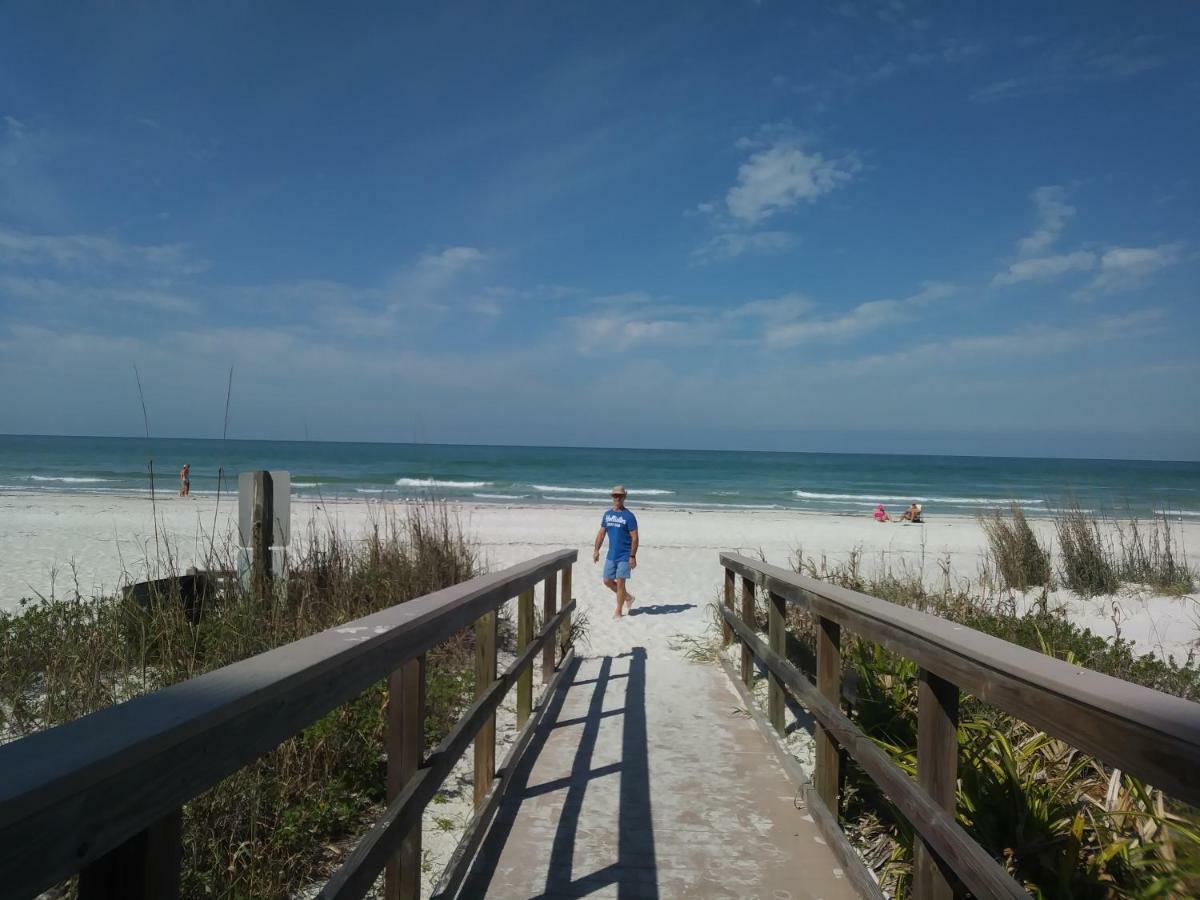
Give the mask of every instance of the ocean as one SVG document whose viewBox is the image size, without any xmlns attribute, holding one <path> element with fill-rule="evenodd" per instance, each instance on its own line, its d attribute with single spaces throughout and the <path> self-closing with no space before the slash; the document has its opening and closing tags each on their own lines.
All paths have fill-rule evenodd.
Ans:
<svg viewBox="0 0 1200 900">
<path fill-rule="evenodd" d="M 916 500 L 928 513 L 972 514 L 1018 500 L 1031 515 L 1045 514 L 1069 503 L 1099 513 L 1147 515 L 1160 510 L 1182 517 L 1200 517 L 1200 462 L 1180 462 L 854 454 L 267 441 L 26 436 L 0 436 L 0 491 L 108 493 L 149 492 L 152 459 L 155 491 L 176 492 L 180 466 L 190 462 L 192 492 L 202 494 L 235 491 L 238 472 L 256 469 L 289 470 L 293 496 L 374 499 L 436 497 L 469 502 L 533 505 L 605 505 L 614 482 L 628 486 L 630 507 L 670 506 L 703 509 L 783 509 L 862 516 L 882 501 L 894 514 Z"/>
</svg>

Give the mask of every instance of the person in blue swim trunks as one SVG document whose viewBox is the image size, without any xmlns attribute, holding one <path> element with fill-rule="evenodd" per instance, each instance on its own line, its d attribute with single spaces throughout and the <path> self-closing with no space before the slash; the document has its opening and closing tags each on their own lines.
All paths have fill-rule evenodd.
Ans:
<svg viewBox="0 0 1200 900">
<path fill-rule="evenodd" d="M 616 485 L 611 492 L 613 507 L 603 514 L 600 528 L 595 539 L 593 561 L 598 564 L 600 550 L 607 536 L 609 546 L 603 572 L 603 584 L 617 595 L 614 619 L 618 619 L 633 606 L 636 598 L 628 592 L 626 584 L 637 564 L 638 528 L 636 517 L 624 504 L 627 492 L 624 486 Z"/>
</svg>

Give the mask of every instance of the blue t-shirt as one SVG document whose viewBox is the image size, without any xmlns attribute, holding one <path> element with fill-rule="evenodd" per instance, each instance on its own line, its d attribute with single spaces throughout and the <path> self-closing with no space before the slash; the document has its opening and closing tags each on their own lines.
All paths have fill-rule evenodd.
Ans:
<svg viewBox="0 0 1200 900">
<path fill-rule="evenodd" d="M 627 509 L 620 510 L 610 509 L 603 514 L 602 525 L 606 532 L 609 546 L 607 556 L 609 560 L 623 561 L 629 559 L 632 541 L 630 533 L 638 528 L 636 517 Z"/>
</svg>

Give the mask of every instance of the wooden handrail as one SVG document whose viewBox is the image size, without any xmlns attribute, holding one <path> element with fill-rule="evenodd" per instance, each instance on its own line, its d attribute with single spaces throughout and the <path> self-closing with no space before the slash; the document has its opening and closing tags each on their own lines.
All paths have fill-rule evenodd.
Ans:
<svg viewBox="0 0 1200 900">
<path fill-rule="evenodd" d="M 1066 662 L 940 618 L 732 553 L 720 554 L 722 565 L 769 591 L 802 606 L 900 654 L 978 698 L 1038 727 L 1042 730 L 1191 804 L 1200 805 L 1200 705 Z"/>
<path fill-rule="evenodd" d="M 847 750 L 904 814 L 922 836 L 930 840 L 943 859 L 953 860 L 952 866 L 976 896 L 1023 900 L 1029 896 L 982 847 L 973 841 L 952 816 L 937 806 L 915 782 L 845 715 L 780 654 L 770 648 L 735 615 L 723 610 L 722 615 L 738 636 L 761 659 L 773 676 L 779 678 L 832 736 Z"/>
<path fill-rule="evenodd" d="M 510 599 L 571 567 L 578 551 L 563 549 L 392 607 L 151 694 L 145 695 L 0 747 L 0 884 L 15 896 L 34 895 L 89 865 L 176 812 L 183 804 L 294 735 Z"/>
<path fill-rule="evenodd" d="M 951 897 L 949 870 L 978 897 L 1026 897 L 1024 890 L 955 823 L 954 788 L 956 778 L 958 690 L 963 690 L 1189 803 L 1200 803 L 1200 705 L 1058 660 L 949 621 L 732 553 L 721 553 L 726 600 L 720 610 L 725 631 L 768 669 L 773 712 L 782 700 L 774 695 L 785 686 L 812 714 L 818 723 L 815 786 L 809 797 L 837 814 L 839 772 L 838 746 L 848 752 L 906 816 L 917 833 L 913 894 L 920 900 Z M 919 664 L 918 779 L 912 780 L 840 710 L 840 629 L 844 627 Z M 785 658 L 779 602 L 800 604 L 815 614 L 818 634 L 817 685 L 813 684 Z M 754 633 L 754 587 L 768 591 L 771 631 L 769 646 Z M 737 575 L 743 582 L 742 616 L 733 611 L 732 584 Z"/>
<path fill-rule="evenodd" d="M 415 824 L 419 825 L 421 813 L 469 746 L 484 727 L 520 674 L 532 665 L 535 657 L 547 643 L 553 646 L 558 630 L 575 604 L 572 600 L 547 623 L 540 634 L 495 682 L 486 688 L 427 759 L 425 764 L 341 866 L 318 896 L 319 900 L 356 900 L 366 895 L 404 833 Z"/>
</svg>

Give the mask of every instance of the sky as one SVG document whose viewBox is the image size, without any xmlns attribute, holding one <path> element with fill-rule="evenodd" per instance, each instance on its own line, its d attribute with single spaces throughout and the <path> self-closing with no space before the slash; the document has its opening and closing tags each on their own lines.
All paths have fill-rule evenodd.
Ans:
<svg viewBox="0 0 1200 900">
<path fill-rule="evenodd" d="M 328 4 L 75 4 L 68 16 L 52 4 L 0 2 L 0 432 L 221 437 L 231 367 L 229 437 L 1200 459 L 1200 5 L 1190 2 L 1005 3 L 793 2 Z"/>
</svg>

